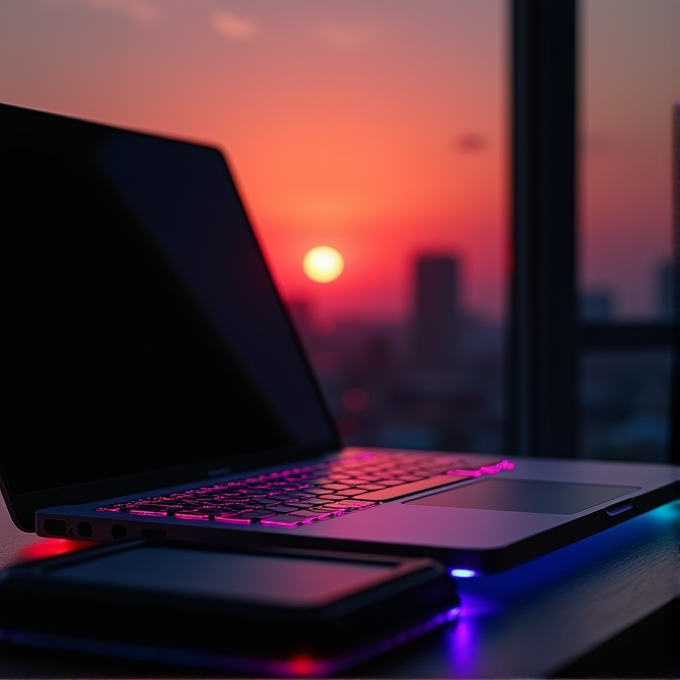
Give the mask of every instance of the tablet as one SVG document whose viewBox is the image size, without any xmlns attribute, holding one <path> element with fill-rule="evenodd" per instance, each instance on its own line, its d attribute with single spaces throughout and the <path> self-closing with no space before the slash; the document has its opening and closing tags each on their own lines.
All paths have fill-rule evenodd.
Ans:
<svg viewBox="0 0 680 680">
<path fill-rule="evenodd" d="M 330 675 L 366 660 L 455 619 L 459 602 L 454 581 L 442 565 L 432 560 L 278 548 L 239 548 L 157 540 L 137 540 L 87 548 L 76 552 L 12 567 L 0 573 L 0 640 L 7 643 L 142 660 L 172 665 L 285 677 Z"/>
</svg>

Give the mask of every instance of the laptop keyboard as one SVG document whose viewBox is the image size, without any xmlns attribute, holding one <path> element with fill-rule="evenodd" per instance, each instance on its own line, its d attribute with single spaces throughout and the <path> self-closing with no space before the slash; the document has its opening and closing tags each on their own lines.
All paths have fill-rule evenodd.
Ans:
<svg viewBox="0 0 680 680">
<path fill-rule="evenodd" d="M 246 524 L 259 523 L 266 526 L 293 527 L 372 507 L 379 503 L 479 476 L 512 469 L 514 464 L 500 457 L 470 456 L 455 454 L 374 451 L 361 452 L 334 460 L 171 493 L 101 506 L 96 511 L 155 517 L 172 517 L 185 520 Z"/>
</svg>

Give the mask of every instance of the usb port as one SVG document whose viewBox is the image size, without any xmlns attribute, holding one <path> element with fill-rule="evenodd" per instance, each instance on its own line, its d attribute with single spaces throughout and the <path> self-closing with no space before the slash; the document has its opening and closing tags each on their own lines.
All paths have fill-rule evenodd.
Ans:
<svg viewBox="0 0 680 680">
<path fill-rule="evenodd" d="M 43 526 L 45 532 L 50 534 L 63 536 L 67 535 L 68 528 L 68 524 L 65 520 L 55 519 L 46 519 Z"/>
</svg>

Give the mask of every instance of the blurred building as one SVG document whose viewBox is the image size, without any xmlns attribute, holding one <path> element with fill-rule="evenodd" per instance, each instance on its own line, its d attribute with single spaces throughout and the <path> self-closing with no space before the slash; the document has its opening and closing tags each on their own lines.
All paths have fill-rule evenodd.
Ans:
<svg viewBox="0 0 680 680">
<path fill-rule="evenodd" d="M 414 368 L 419 371 L 440 373 L 452 372 L 456 367 L 460 346 L 460 263 L 457 258 L 443 254 L 418 256 L 415 265 L 415 280 L 413 326 L 414 344 Z"/>
</svg>

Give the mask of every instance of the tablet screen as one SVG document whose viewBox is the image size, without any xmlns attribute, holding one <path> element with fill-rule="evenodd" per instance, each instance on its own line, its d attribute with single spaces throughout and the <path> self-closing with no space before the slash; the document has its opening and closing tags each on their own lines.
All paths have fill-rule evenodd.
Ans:
<svg viewBox="0 0 680 680">
<path fill-rule="evenodd" d="M 308 607 L 330 602 L 354 591 L 371 587 L 382 581 L 396 566 L 388 563 L 376 564 L 361 561 L 316 559 L 311 557 L 233 553 L 165 547 L 146 546 L 106 555 L 50 571 L 53 578 L 109 587 L 119 587 L 158 591 L 174 594 L 200 596 L 274 605 Z"/>
</svg>

